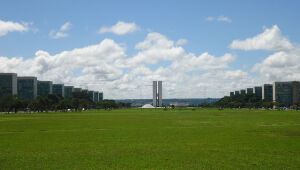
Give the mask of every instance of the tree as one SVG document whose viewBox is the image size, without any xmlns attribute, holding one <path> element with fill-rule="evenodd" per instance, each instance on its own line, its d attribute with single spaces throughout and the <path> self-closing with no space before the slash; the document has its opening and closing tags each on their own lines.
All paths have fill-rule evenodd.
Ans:
<svg viewBox="0 0 300 170">
<path fill-rule="evenodd" d="M 3 97 L 2 96 L 0 103 L 2 109 L 3 107 L 3 111 L 8 112 L 6 113 L 10 113 L 13 109 L 15 105 L 16 96 L 11 95 L 7 95 Z"/>
</svg>

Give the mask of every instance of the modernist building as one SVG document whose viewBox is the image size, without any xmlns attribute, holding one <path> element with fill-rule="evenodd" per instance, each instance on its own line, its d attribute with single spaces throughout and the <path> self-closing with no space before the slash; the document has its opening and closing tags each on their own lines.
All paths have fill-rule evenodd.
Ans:
<svg viewBox="0 0 300 170">
<path fill-rule="evenodd" d="M 94 93 L 94 102 L 99 102 L 99 93 L 100 92 L 96 91 Z"/>
<path fill-rule="evenodd" d="M 234 92 L 230 92 L 230 97 L 234 96 Z"/>
<path fill-rule="evenodd" d="M 253 88 L 253 93 L 260 97 L 262 97 L 262 87 L 261 86 L 257 86 Z"/>
<path fill-rule="evenodd" d="M 62 97 L 64 97 L 64 84 L 53 84 L 53 94 L 56 94 Z"/>
<path fill-rule="evenodd" d="M 295 81 L 293 83 L 292 81 L 293 93 L 292 91 L 293 98 L 293 102 L 292 104 L 294 105 L 298 105 L 300 101 L 300 82 L 296 81 L 298 82 Z"/>
<path fill-rule="evenodd" d="M 18 98 L 22 100 L 32 100 L 36 98 L 37 96 L 37 78 L 35 77 L 17 77 L 17 88 Z"/>
<path fill-rule="evenodd" d="M 158 81 L 158 106 L 161 107 L 162 107 L 163 103 L 162 102 L 162 81 Z"/>
<path fill-rule="evenodd" d="M 239 95 L 240 93 L 240 91 L 235 91 L 234 93 L 235 95 Z"/>
<path fill-rule="evenodd" d="M 0 96 L 11 95 L 16 95 L 17 93 L 17 74 L 15 73 L 0 73 Z"/>
<path fill-rule="evenodd" d="M 92 101 L 94 101 L 94 91 L 89 91 L 87 92 L 89 97 L 91 100 Z"/>
<path fill-rule="evenodd" d="M 162 107 L 162 81 L 153 81 L 153 106 L 156 107 Z"/>
<path fill-rule="evenodd" d="M 247 88 L 246 90 L 246 94 L 253 94 L 253 88 Z"/>
<path fill-rule="evenodd" d="M 83 89 L 82 92 L 88 94 L 88 90 L 87 89 Z"/>
<path fill-rule="evenodd" d="M 74 91 L 74 87 L 72 86 L 64 86 L 64 98 L 68 98 L 72 96 L 72 92 Z"/>
<path fill-rule="evenodd" d="M 273 102 L 276 102 L 285 106 L 288 107 L 299 103 L 299 82 L 295 81 L 291 81 L 293 82 L 274 82 L 273 85 Z"/>
<path fill-rule="evenodd" d="M 76 92 L 82 92 L 82 88 L 74 88 L 73 91 Z"/>
<path fill-rule="evenodd" d="M 38 81 L 36 77 L 17 77 L 17 73 L 0 73 L 0 97 L 2 97 L 6 95 L 18 95 L 18 98 L 22 100 L 32 100 L 39 96 L 47 97 L 50 94 L 56 94 L 62 97 L 66 98 L 71 97 L 72 92 L 84 92 L 88 95 L 88 90 L 86 89 L 82 90 L 81 88 L 75 88 L 72 86 L 64 86 L 64 84 L 54 84 L 50 81 Z M 91 100 L 95 102 L 102 101 L 103 99 L 103 92 L 93 92 L 92 90 L 92 94 L 90 91 Z"/>
<path fill-rule="evenodd" d="M 246 90 L 242 89 L 238 92 L 241 92 L 238 94 L 245 95 L 246 94 Z"/>
<path fill-rule="evenodd" d="M 37 81 L 37 96 L 41 96 L 46 97 L 50 94 L 52 94 L 52 87 L 53 83 L 50 81 Z"/>
<path fill-rule="evenodd" d="M 102 101 L 103 101 L 103 92 L 99 92 L 99 102 Z"/>
<path fill-rule="evenodd" d="M 271 84 L 264 84 L 262 87 L 262 99 L 269 102 L 273 101 L 273 85 Z"/>
</svg>

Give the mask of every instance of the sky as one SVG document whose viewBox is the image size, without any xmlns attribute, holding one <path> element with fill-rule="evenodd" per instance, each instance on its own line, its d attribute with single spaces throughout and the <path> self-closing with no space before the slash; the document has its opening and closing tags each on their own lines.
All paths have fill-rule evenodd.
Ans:
<svg viewBox="0 0 300 170">
<path fill-rule="evenodd" d="M 220 98 L 232 91 L 278 81 L 287 81 L 300 80 L 300 32 L 299 11 L 300 1 L 296 0 L 281 1 L 277 0 L 253 0 L 249 1 L 231 0 L 224 1 L 218 0 L 188 0 L 182 1 L 160 0 L 142 1 L 136 0 L 84 1 L 32 0 L 24 1 L 9 0 L 0 2 L 0 72 L 13 72 L 21 76 L 36 76 L 40 80 L 46 80 L 104 92 L 104 98 L 111 99 L 123 99 L 152 98 L 152 80 L 163 80 L 163 98 Z"/>
</svg>

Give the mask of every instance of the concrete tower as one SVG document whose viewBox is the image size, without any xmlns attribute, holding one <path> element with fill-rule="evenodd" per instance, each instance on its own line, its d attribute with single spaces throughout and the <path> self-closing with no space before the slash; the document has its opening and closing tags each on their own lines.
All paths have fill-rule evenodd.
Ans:
<svg viewBox="0 0 300 170">
<path fill-rule="evenodd" d="M 162 107 L 162 81 L 158 81 L 158 106 L 161 107 Z"/>
<path fill-rule="evenodd" d="M 156 107 L 162 107 L 162 81 L 153 81 L 153 106 Z"/>
<path fill-rule="evenodd" d="M 157 81 L 153 81 L 153 107 L 157 107 L 158 106 L 157 103 Z"/>
</svg>

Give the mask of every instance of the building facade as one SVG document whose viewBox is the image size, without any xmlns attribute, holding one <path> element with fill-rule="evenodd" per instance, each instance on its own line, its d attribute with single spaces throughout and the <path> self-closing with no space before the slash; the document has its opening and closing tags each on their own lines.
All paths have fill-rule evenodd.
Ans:
<svg viewBox="0 0 300 170">
<path fill-rule="evenodd" d="M 74 88 L 74 92 L 82 92 L 82 88 Z"/>
<path fill-rule="evenodd" d="M 50 81 L 39 81 L 38 82 L 37 77 L 18 77 L 16 73 L 0 73 L 0 98 L 7 95 L 17 95 L 19 99 L 24 100 L 32 100 L 39 96 L 47 97 L 50 94 L 56 94 L 62 97 L 71 97 L 73 91 L 74 92 L 83 92 L 87 94 L 88 94 L 88 90 L 86 89 L 82 90 L 82 88 L 75 88 L 72 86 L 64 86 L 64 84 L 54 84 Z M 91 100 L 95 102 L 102 101 L 103 99 L 103 92 L 94 92 L 93 97 L 92 95 Z"/>
<path fill-rule="evenodd" d="M 253 93 L 258 96 L 261 97 L 262 97 L 262 87 L 258 86 L 257 86 L 253 88 Z"/>
<path fill-rule="evenodd" d="M 246 91 L 247 94 L 253 94 L 253 88 L 247 88 Z"/>
<path fill-rule="evenodd" d="M 37 96 L 37 78 L 35 77 L 17 77 L 17 88 L 18 98 L 22 100 L 32 100 L 36 98 Z"/>
<path fill-rule="evenodd" d="M 59 96 L 64 97 L 64 84 L 53 84 L 52 88 L 53 86 L 53 94 L 55 94 Z"/>
<path fill-rule="evenodd" d="M 234 96 L 234 92 L 230 92 L 230 97 Z"/>
<path fill-rule="evenodd" d="M 242 89 L 239 91 L 239 94 L 244 95 L 246 94 L 246 90 Z"/>
<path fill-rule="evenodd" d="M 264 84 L 262 87 L 262 99 L 268 102 L 272 102 L 273 100 L 273 85 L 271 84 Z"/>
<path fill-rule="evenodd" d="M 96 91 L 94 93 L 94 102 L 99 102 L 99 93 L 100 92 Z"/>
<path fill-rule="evenodd" d="M 239 95 L 241 93 L 239 91 L 235 91 L 234 93 L 235 95 Z"/>
<path fill-rule="evenodd" d="M 162 99 L 162 81 L 158 81 L 158 106 L 161 107 L 163 106 Z"/>
<path fill-rule="evenodd" d="M 50 94 L 52 94 L 52 87 L 53 83 L 50 81 L 37 81 L 37 96 L 41 96 L 46 97 Z"/>
<path fill-rule="evenodd" d="M 17 74 L 15 73 L 0 73 L 0 96 L 11 95 L 17 95 Z"/>
<path fill-rule="evenodd" d="M 153 107 L 157 107 L 158 106 L 157 99 L 157 81 L 153 81 Z"/>
<path fill-rule="evenodd" d="M 103 92 L 99 92 L 99 102 L 104 100 L 103 99 L 104 97 Z"/>
<path fill-rule="evenodd" d="M 153 81 L 153 106 L 156 107 L 161 107 L 163 106 L 162 99 L 162 81 Z"/>
<path fill-rule="evenodd" d="M 72 95 L 73 90 L 74 92 L 74 87 L 72 86 L 64 86 L 64 97 L 66 98 L 70 98 Z"/>
<path fill-rule="evenodd" d="M 89 91 L 87 92 L 89 97 L 91 101 L 94 101 L 94 91 Z"/>
<path fill-rule="evenodd" d="M 88 90 L 86 89 L 82 89 L 82 92 L 88 94 Z"/>
<path fill-rule="evenodd" d="M 287 107 L 298 104 L 299 102 L 299 82 L 295 81 L 291 81 L 293 82 L 274 82 L 273 85 L 273 102 L 279 103 L 279 104 Z"/>
</svg>

